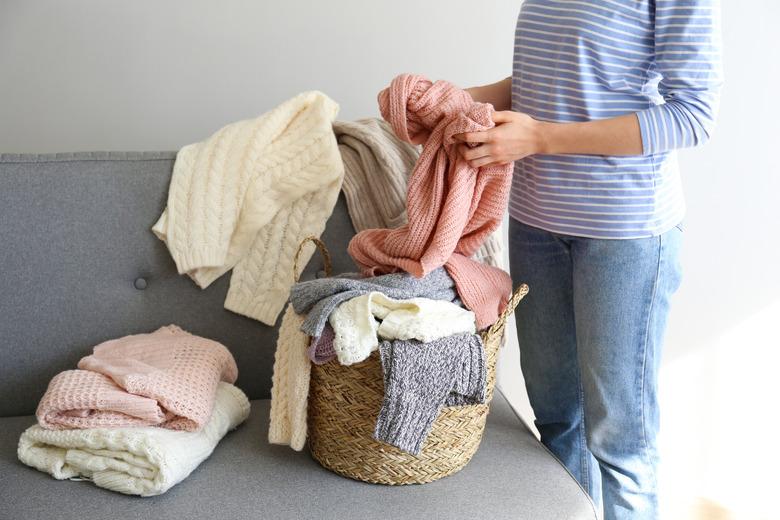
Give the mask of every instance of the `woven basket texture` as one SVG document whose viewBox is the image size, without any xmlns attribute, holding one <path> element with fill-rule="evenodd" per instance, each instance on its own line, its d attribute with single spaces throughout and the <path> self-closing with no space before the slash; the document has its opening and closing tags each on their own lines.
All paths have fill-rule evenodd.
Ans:
<svg viewBox="0 0 780 520">
<path fill-rule="evenodd" d="M 377 351 L 361 363 L 345 366 L 335 361 L 312 367 L 308 407 L 308 441 L 312 456 L 324 467 L 346 477 L 373 483 L 392 485 L 420 484 L 434 481 L 459 471 L 470 461 L 480 444 L 495 385 L 496 359 L 502 343 L 506 321 L 529 289 L 524 283 L 514 291 L 504 311 L 493 325 L 481 333 L 487 359 L 487 383 L 486 402 L 482 404 L 443 408 L 433 424 L 420 453 L 416 456 L 374 439 L 373 434 L 376 420 L 384 395 L 381 362 Z M 309 241 L 313 242 L 326 259 L 326 274 L 330 275 L 327 248 L 318 240 L 307 239 L 300 246 Z"/>
</svg>

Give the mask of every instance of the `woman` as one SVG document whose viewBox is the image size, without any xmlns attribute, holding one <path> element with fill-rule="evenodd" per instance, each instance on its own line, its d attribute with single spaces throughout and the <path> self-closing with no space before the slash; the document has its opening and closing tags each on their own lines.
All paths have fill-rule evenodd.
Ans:
<svg viewBox="0 0 780 520">
<path fill-rule="evenodd" d="M 680 281 L 679 253 L 684 205 L 674 149 L 705 143 L 713 129 L 721 79 L 717 0 L 641 0 L 625 1 L 525 0 L 517 21 L 513 77 L 489 85 L 468 89 L 475 100 L 494 104 L 496 127 L 486 132 L 461 134 L 461 155 L 474 166 L 516 161 L 510 207 L 510 250 L 512 275 L 516 283 L 527 282 L 532 289 L 517 317 L 522 367 L 541 440 L 563 462 L 610 519 L 658 517 L 656 487 L 658 412 L 657 389 L 659 360 L 670 300 Z"/>
</svg>

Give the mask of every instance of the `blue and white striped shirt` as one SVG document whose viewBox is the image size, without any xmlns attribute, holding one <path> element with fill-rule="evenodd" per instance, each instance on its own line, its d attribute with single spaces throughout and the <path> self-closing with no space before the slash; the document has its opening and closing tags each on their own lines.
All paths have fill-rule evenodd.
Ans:
<svg viewBox="0 0 780 520">
<path fill-rule="evenodd" d="M 658 235 L 681 223 L 685 208 L 675 149 L 706 142 L 714 126 L 720 87 L 722 82 L 719 9 L 716 0 L 524 0 L 517 23 L 512 84 L 512 109 L 544 121 L 565 122 L 587 121 L 637 113 L 644 151 L 642 156 L 624 157 L 588 155 L 535 155 L 516 162 L 509 212 L 512 217 L 524 223 L 557 233 L 596 238 L 640 238 Z"/>
</svg>

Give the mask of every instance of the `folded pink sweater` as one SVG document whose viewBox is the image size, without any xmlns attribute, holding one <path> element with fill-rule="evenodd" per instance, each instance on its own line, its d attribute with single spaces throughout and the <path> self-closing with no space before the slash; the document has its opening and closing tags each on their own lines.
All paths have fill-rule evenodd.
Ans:
<svg viewBox="0 0 780 520">
<path fill-rule="evenodd" d="M 507 205 L 511 179 L 512 165 L 473 168 L 459 155 L 453 135 L 460 133 L 486 130 L 494 126 L 492 105 L 474 102 L 468 93 L 445 81 L 432 82 L 421 76 L 405 74 L 397 77 L 377 96 L 382 116 L 389 122 L 400 139 L 424 146 L 409 179 L 407 197 L 408 223 L 400 228 L 364 230 L 356 235 L 349 244 L 348 251 L 365 275 L 375 275 L 404 270 L 420 278 L 443 265 L 455 282 L 458 293 L 465 306 L 474 312 L 480 329 L 492 323 L 503 308 L 511 290 L 511 280 L 506 271 L 480 263 L 470 258 L 493 230 L 500 225 Z"/>
<path fill-rule="evenodd" d="M 141 426 L 157 425 L 171 429 L 193 431 L 203 427 L 210 418 L 219 380 L 234 383 L 237 377 L 237 366 L 230 352 L 220 343 L 190 334 L 172 324 L 152 333 L 132 335 L 104 342 L 95 347 L 92 355 L 82 358 L 78 364 L 79 369 L 62 372 L 53 378 L 37 409 L 36 415 L 41 426 L 50 429 Z"/>
</svg>

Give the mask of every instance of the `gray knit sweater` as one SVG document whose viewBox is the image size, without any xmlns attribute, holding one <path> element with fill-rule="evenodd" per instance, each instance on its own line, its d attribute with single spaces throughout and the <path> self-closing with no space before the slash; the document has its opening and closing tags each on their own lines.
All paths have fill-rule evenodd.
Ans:
<svg viewBox="0 0 780 520">
<path fill-rule="evenodd" d="M 291 287 L 290 301 L 296 313 L 307 315 L 300 329 L 311 337 L 319 337 L 332 311 L 341 303 L 372 291 L 382 292 L 390 298 L 405 299 L 421 297 L 439 300 L 453 301 L 459 303 L 452 279 L 444 268 L 438 268 L 421 279 L 404 272 L 364 278 L 354 272 L 332 277 L 300 282 Z"/>
<path fill-rule="evenodd" d="M 411 340 L 383 341 L 379 347 L 384 377 L 384 399 L 378 416 L 374 434 L 375 438 L 415 455 L 419 453 L 433 423 L 443 406 L 455 406 L 484 403 L 486 391 L 486 365 L 484 348 L 480 335 L 462 334 L 447 337 L 427 343 Z"/>
</svg>

